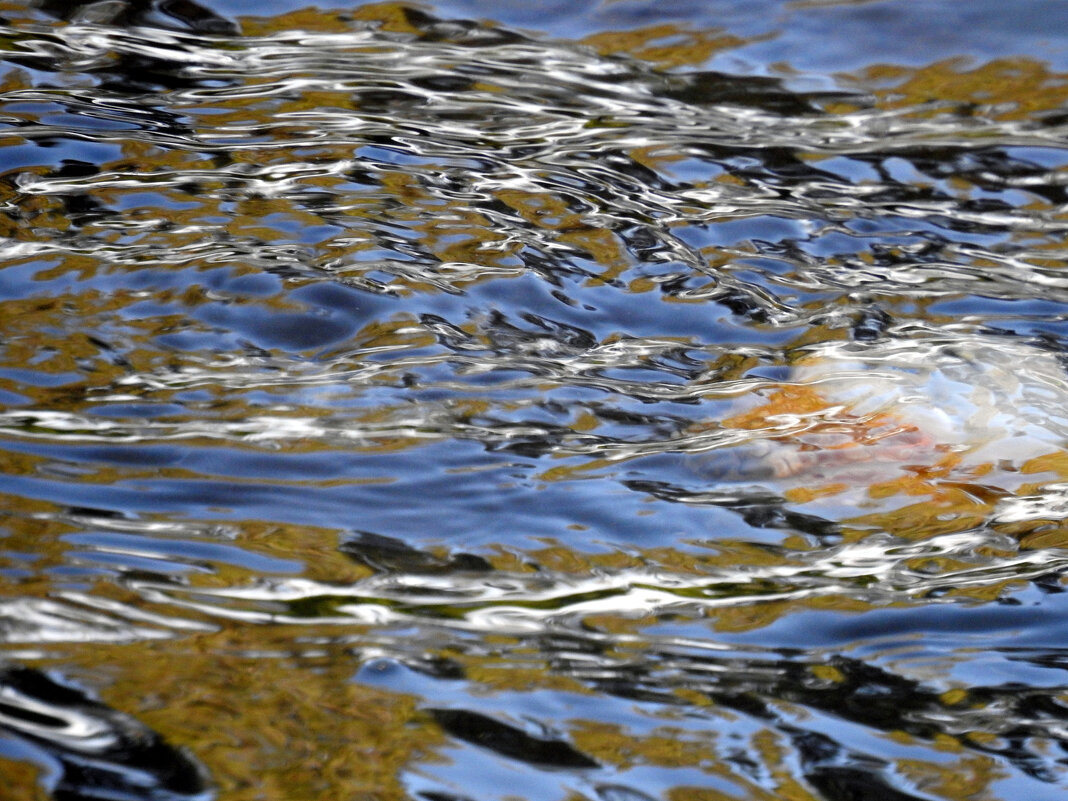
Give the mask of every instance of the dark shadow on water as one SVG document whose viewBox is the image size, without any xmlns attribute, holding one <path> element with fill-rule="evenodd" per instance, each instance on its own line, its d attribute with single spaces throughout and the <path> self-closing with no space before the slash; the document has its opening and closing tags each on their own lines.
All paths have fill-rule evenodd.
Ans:
<svg viewBox="0 0 1068 801">
<path fill-rule="evenodd" d="M 166 743 L 162 737 L 131 717 L 108 707 L 73 686 L 61 683 L 45 672 L 20 666 L 8 665 L 0 667 L 0 735 L 21 739 L 47 755 L 49 760 L 41 766 L 50 772 L 56 767 L 58 775 L 48 779 L 55 801 L 205 801 L 210 797 L 208 779 L 204 768 L 185 752 Z"/>
</svg>

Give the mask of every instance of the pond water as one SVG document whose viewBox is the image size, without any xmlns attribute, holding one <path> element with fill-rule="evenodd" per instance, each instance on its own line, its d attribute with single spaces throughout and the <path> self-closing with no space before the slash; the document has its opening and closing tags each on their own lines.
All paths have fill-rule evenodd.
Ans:
<svg viewBox="0 0 1068 801">
<path fill-rule="evenodd" d="M 5 799 L 552 801 L 1061 799 L 1068 788 L 1068 273 L 1068 112 L 1068 5 L 898 0 L 345 3 L 311 6 L 300 0 L 102 0 L 93 3 L 0 0 L 0 493 L 0 765 Z"/>
</svg>

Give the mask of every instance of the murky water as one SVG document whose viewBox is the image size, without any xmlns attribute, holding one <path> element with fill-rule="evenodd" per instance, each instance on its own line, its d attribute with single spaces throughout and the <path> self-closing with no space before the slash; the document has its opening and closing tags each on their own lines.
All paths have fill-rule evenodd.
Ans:
<svg viewBox="0 0 1068 801">
<path fill-rule="evenodd" d="M 1068 787 L 1067 525 L 1068 451 L 1068 212 L 1068 16 L 1052 3 L 846 2 L 352 4 L 330 10 L 290 0 L 191 2 L 0 3 L 0 313 L 0 492 L 0 759 L 5 799 L 345 799 L 611 801 L 1060 799 Z"/>
</svg>

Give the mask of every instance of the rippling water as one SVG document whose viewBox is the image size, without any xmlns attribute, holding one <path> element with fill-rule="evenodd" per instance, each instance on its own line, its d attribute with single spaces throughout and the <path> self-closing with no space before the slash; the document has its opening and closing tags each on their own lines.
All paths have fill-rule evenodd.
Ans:
<svg viewBox="0 0 1068 801">
<path fill-rule="evenodd" d="M 1068 19 L 1060 6 L 881 2 L 351 4 L 335 10 L 271 0 L 253 10 L 232 1 L 0 2 L 0 304 L 0 493 L 0 766 L 10 799 L 344 799 L 617 801 L 1059 799 L 1068 787 L 1068 692 L 1063 573 L 1068 567 L 1067 184 Z"/>
</svg>

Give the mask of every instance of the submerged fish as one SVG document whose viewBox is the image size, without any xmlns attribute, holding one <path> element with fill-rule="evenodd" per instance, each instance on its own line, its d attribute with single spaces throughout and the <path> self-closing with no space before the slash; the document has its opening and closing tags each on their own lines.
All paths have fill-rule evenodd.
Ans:
<svg viewBox="0 0 1068 801">
<path fill-rule="evenodd" d="M 697 472 L 718 481 L 773 481 L 783 488 L 803 488 L 824 494 L 911 477 L 926 480 L 982 481 L 1011 491 L 1038 473 L 1068 462 L 1068 376 L 1056 353 L 992 336 L 934 343 L 900 340 L 878 343 L 836 343 L 811 350 L 794 364 L 786 382 L 762 384 L 715 425 L 719 433 L 744 444 L 708 452 L 695 459 Z"/>
</svg>

